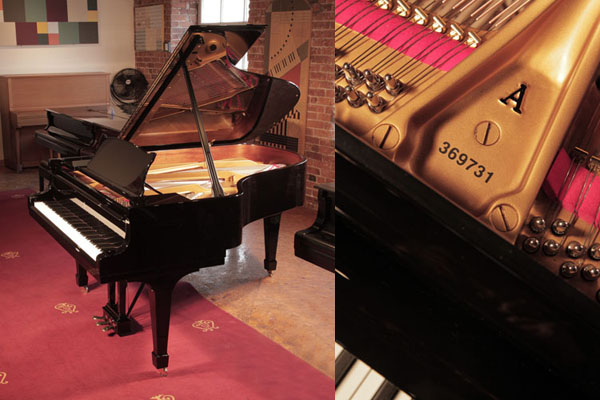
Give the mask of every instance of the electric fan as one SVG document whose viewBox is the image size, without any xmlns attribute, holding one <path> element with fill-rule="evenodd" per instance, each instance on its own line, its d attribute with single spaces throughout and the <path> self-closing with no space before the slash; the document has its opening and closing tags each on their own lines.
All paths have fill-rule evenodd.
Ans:
<svg viewBox="0 0 600 400">
<path fill-rule="evenodd" d="M 115 102 L 124 113 L 132 114 L 135 109 L 147 90 L 148 83 L 142 72 L 138 70 L 130 68 L 126 68 L 117 72 L 112 81 L 110 87 L 111 94 Z"/>
</svg>

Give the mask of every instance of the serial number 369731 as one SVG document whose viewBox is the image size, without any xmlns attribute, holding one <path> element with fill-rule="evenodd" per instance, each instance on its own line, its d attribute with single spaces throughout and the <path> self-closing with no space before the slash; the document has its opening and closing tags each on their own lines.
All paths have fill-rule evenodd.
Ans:
<svg viewBox="0 0 600 400">
<path fill-rule="evenodd" d="M 460 151 L 457 147 L 453 147 L 448 141 L 444 141 L 438 151 L 442 154 L 446 155 L 450 160 L 454 160 L 457 166 L 462 167 L 466 170 L 472 171 L 474 177 L 481 179 L 486 183 L 490 181 L 493 175 L 493 172 L 487 171 L 485 166 L 479 163 L 474 159 L 470 157 L 465 153 Z"/>
</svg>

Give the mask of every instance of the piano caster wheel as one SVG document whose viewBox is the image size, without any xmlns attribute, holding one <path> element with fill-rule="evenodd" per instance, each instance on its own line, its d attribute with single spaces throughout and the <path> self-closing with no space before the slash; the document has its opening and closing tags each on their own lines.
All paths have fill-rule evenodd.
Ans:
<svg viewBox="0 0 600 400">
<path fill-rule="evenodd" d="M 268 270 L 267 273 L 268 271 L 268 276 L 271 277 L 273 276 L 274 272 L 273 270 Z"/>
<path fill-rule="evenodd" d="M 159 369 L 159 373 L 161 377 L 165 377 L 168 376 L 168 372 L 166 366 L 165 368 Z"/>
<path fill-rule="evenodd" d="M 86 284 L 86 286 L 81 287 L 82 293 L 86 294 L 87 293 L 89 292 L 89 288 Z"/>
</svg>

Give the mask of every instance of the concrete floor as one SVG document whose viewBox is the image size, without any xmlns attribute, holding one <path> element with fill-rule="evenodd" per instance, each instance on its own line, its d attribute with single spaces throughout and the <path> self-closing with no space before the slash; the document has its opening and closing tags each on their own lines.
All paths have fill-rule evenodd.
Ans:
<svg viewBox="0 0 600 400">
<path fill-rule="evenodd" d="M 198 292 L 221 308 L 284 347 L 330 377 L 334 378 L 334 275 L 327 271 L 294 256 L 293 240 L 295 232 L 311 225 L 314 220 L 316 211 L 303 208 L 297 208 L 283 214 L 277 255 L 278 265 L 273 277 L 269 277 L 263 267 L 264 252 L 263 229 L 262 220 L 251 223 L 244 230 L 243 244 L 228 252 L 225 265 L 205 269 L 182 278 L 194 285 Z M 28 188 L 37 189 L 38 185 L 37 170 L 27 168 L 20 174 L 0 166 L 0 191 Z"/>
</svg>

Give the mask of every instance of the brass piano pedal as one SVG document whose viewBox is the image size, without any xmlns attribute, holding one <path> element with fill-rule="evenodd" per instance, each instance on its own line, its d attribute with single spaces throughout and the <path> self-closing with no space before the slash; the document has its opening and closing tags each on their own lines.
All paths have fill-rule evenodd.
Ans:
<svg viewBox="0 0 600 400">
<path fill-rule="evenodd" d="M 96 326 L 108 325 L 109 323 L 109 321 L 105 320 L 103 321 L 98 322 L 97 321 Z"/>
<path fill-rule="evenodd" d="M 106 320 L 106 317 L 102 316 L 92 316 L 92 319 L 95 320 Z"/>
<path fill-rule="evenodd" d="M 114 330 L 115 329 L 114 326 L 110 325 L 105 327 L 102 329 L 102 332 L 106 332 L 110 330 Z"/>
</svg>

